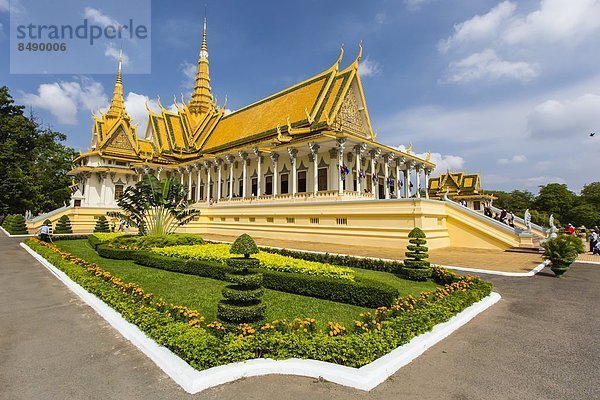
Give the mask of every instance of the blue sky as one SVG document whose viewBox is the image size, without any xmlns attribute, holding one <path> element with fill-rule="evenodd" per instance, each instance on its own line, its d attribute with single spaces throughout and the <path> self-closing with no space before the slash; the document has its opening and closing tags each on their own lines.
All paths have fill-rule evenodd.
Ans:
<svg viewBox="0 0 600 400">
<path fill-rule="evenodd" d="M 395 146 L 412 146 L 417 153 L 431 152 L 441 171 L 448 169 L 482 173 L 484 189 L 537 189 L 538 185 L 553 182 L 566 183 L 577 192 L 585 183 L 600 180 L 600 37 L 600 0 L 546 0 L 538 1 L 438 0 L 310 1 L 207 1 L 209 54 L 213 92 L 221 104 L 227 95 L 227 109 L 236 109 L 327 69 L 338 57 L 340 44 L 345 44 L 345 66 L 355 58 L 360 39 L 363 43 L 362 79 L 373 124 L 380 142 Z M 136 65 L 124 66 L 124 81 L 128 111 L 143 126 L 146 95 L 154 108 L 159 95 L 165 108 L 172 104 L 173 95 L 189 94 L 200 44 L 204 2 L 175 0 L 167 2 L 152 1 L 152 43 L 151 74 L 128 74 Z M 0 84 L 7 85 L 18 102 L 30 105 L 44 123 L 67 134 L 69 145 L 85 150 L 90 142 L 91 121 L 90 112 L 106 105 L 112 93 L 114 74 L 9 75 L 9 25 L 8 0 L 0 0 Z M 81 1 L 81 13 L 88 6 L 116 20 L 125 17 L 103 7 L 103 2 Z M 107 54 L 104 61 L 116 69 L 114 54 Z M 132 50 L 125 41 L 124 52 Z"/>
</svg>

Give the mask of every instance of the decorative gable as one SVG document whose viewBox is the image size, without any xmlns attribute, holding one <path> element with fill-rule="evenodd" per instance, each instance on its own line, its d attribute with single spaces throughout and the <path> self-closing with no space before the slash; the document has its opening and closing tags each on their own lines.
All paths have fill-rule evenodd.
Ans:
<svg viewBox="0 0 600 400">
<path fill-rule="evenodd" d="M 333 126 L 334 129 L 339 130 L 346 130 L 355 133 L 359 133 L 366 136 L 368 133 L 361 111 L 362 106 L 359 109 L 359 105 L 353 86 L 351 86 L 346 95 L 335 120 Z"/>
<path fill-rule="evenodd" d="M 109 147 L 130 152 L 136 152 L 130 141 L 127 137 L 125 132 L 121 128 L 109 141 L 105 147 Z"/>
</svg>

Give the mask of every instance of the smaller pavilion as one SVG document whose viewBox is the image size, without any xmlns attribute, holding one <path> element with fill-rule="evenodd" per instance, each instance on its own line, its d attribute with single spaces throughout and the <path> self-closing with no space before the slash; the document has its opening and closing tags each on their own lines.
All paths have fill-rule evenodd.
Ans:
<svg viewBox="0 0 600 400">
<path fill-rule="evenodd" d="M 485 194 L 482 188 L 480 176 L 478 173 L 472 174 L 467 174 L 463 172 L 448 172 L 438 177 L 431 177 L 428 182 L 428 193 L 430 198 L 435 199 L 442 199 L 447 194 L 448 198 L 457 202 L 465 201 L 467 207 L 477 211 L 482 211 L 483 207 L 486 203 L 490 203 L 496 198 L 491 194 Z"/>
</svg>

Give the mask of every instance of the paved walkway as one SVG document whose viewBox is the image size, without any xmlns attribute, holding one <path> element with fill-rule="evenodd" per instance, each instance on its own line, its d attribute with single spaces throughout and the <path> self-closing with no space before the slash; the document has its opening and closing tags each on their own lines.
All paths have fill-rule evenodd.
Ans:
<svg viewBox="0 0 600 400">
<path fill-rule="evenodd" d="M 593 262 L 600 264 L 600 255 L 595 255 L 590 252 L 586 252 L 588 253 L 580 254 L 577 259 L 578 261 Z"/>
<path fill-rule="evenodd" d="M 491 277 L 503 299 L 397 373 L 369 394 L 329 383 L 301 377 L 275 376 L 247 379 L 217 387 L 193 396 L 186 394 L 140 352 L 115 331 L 23 250 L 19 248 L 18 241 L 0 235 L 0 400 L 37 399 L 236 399 L 344 399 L 574 399 L 583 400 L 600 398 L 598 371 L 600 364 L 600 269 L 592 265 L 574 265 L 561 280 L 553 278 L 547 269 L 532 278 Z"/>
<path fill-rule="evenodd" d="M 435 264 L 508 272 L 522 273 L 531 271 L 543 261 L 539 254 L 508 252 L 497 250 L 474 249 L 454 247 L 450 247 L 429 251 L 431 262 Z M 334 244 L 299 241 L 254 238 L 258 245 L 271 246 L 292 249 L 337 253 L 380 258 L 403 260 L 405 249 L 393 249 L 385 247 L 356 246 L 344 247 Z M 202 237 L 208 240 L 232 242 L 237 238 L 234 236 L 209 234 Z"/>
</svg>

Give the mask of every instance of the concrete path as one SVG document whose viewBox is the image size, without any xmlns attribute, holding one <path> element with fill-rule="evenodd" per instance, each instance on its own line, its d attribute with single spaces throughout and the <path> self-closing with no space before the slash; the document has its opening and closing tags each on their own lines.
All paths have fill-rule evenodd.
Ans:
<svg viewBox="0 0 600 400">
<path fill-rule="evenodd" d="M 0 235 L 0 399 L 242 399 L 392 399 L 600 399 L 600 267 L 592 265 L 575 265 L 563 279 L 554 279 L 548 269 L 531 278 L 490 278 L 504 299 L 427 352 L 370 393 L 360 392 L 329 383 L 306 378 L 275 376 L 248 379 L 217 387 L 193 396 L 186 394 L 140 352 L 111 328 L 87 306 L 83 304 L 46 270 L 18 246 L 18 241 Z"/>
</svg>

